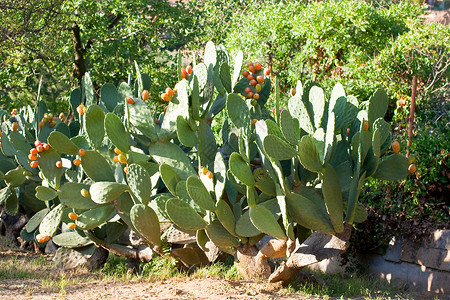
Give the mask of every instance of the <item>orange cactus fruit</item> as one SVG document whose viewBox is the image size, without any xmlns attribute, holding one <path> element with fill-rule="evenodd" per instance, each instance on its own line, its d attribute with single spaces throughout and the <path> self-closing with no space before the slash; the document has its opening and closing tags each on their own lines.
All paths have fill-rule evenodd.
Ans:
<svg viewBox="0 0 450 300">
<path fill-rule="evenodd" d="M 55 166 L 58 168 L 62 168 L 62 161 L 56 161 Z"/>
<path fill-rule="evenodd" d="M 33 161 L 37 160 L 37 156 L 32 154 L 29 154 L 28 157 L 29 160 Z"/>
<path fill-rule="evenodd" d="M 269 76 L 271 73 L 271 69 L 268 67 L 267 66 L 264 70 L 264 74 L 265 76 Z"/>
<path fill-rule="evenodd" d="M 265 79 L 263 76 L 257 76 L 256 80 L 257 80 L 258 83 L 264 83 Z"/>
<path fill-rule="evenodd" d="M 256 71 L 255 66 L 254 65 L 250 65 L 252 66 L 248 66 L 250 67 L 248 68 L 251 73 L 255 73 Z"/>
<path fill-rule="evenodd" d="M 250 87 L 246 87 L 245 89 L 245 93 L 247 93 L 247 94 L 253 91 L 252 90 Z"/>
<path fill-rule="evenodd" d="M 38 127 L 40 130 L 44 127 L 45 123 L 41 121 L 41 122 L 38 123 Z"/>
<path fill-rule="evenodd" d="M 114 162 L 118 163 L 119 161 L 118 155 L 115 155 L 113 159 Z"/>
<path fill-rule="evenodd" d="M 69 219 L 72 220 L 76 220 L 78 219 L 78 215 L 76 213 L 72 212 L 71 211 L 68 215 Z"/>
<path fill-rule="evenodd" d="M 208 171 L 207 175 L 209 179 L 213 179 L 213 173 L 209 171 Z"/>
<path fill-rule="evenodd" d="M 142 93 L 142 100 L 145 101 L 149 98 L 149 91 L 147 90 L 143 90 Z"/>
<path fill-rule="evenodd" d="M 12 125 L 12 129 L 13 131 L 17 131 L 19 127 L 17 122 L 13 122 Z"/>
<path fill-rule="evenodd" d="M 261 92 L 262 88 L 263 87 L 259 84 L 258 83 L 255 87 L 257 92 L 259 92 L 257 93 Z"/>
<path fill-rule="evenodd" d="M 290 94 L 292 97 L 296 95 L 296 89 L 295 88 L 291 88 L 290 93 Z"/>
<path fill-rule="evenodd" d="M 39 140 L 36 140 L 34 143 L 35 147 L 36 147 L 42 144 Z"/>
<path fill-rule="evenodd" d="M 254 80 L 250 80 L 250 85 L 255 86 L 257 85 L 257 81 L 253 79 Z"/>
<path fill-rule="evenodd" d="M 189 75 L 193 73 L 193 67 L 190 65 L 189 64 L 186 68 L 186 71 Z"/>
<path fill-rule="evenodd" d="M 169 87 L 167 87 L 165 91 L 170 97 L 173 97 L 175 94 L 173 90 Z"/>
<path fill-rule="evenodd" d="M 243 77 L 247 77 L 246 78 L 251 74 L 246 70 L 245 69 L 242 73 Z"/>
<path fill-rule="evenodd" d="M 114 153 L 118 155 L 120 154 L 124 154 L 123 153 L 121 150 L 116 147 L 115 149 L 114 147 Z"/>
<path fill-rule="evenodd" d="M 125 166 L 123 169 L 124 173 L 127 173 L 128 171 L 128 166 Z"/>
<path fill-rule="evenodd" d="M 369 129 L 369 125 L 368 121 L 364 121 L 363 130 L 366 131 Z"/>
<path fill-rule="evenodd" d="M 250 93 L 247 93 L 248 98 L 252 99 L 254 95 L 254 93 L 252 92 L 248 92 Z"/>
<path fill-rule="evenodd" d="M 38 153 L 37 149 L 36 148 L 32 148 L 30 151 L 30 154 L 37 155 Z"/>
<path fill-rule="evenodd" d="M 49 150 L 50 149 L 50 145 L 46 143 L 45 143 L 42 145 L 44 150 Z"/>
<path fill-rule="evenodd" d="M 80 148 L 78 152 L 81 157 L 85 155 L 86 154 L 86 150 L 81 148 L 81 150 Z"/>
<path fill-rule="evenodd" d="M 395 153 L 399 153 L 400 149 L 400 145 L 398 141 L 394 141 L 392 144 L 392 151 Z"/>
<path fill-rule="evenodd" d="M 64 119 L 65 116 L 63 112 L 61 112 L 58 117 L 60 120 Z"/>
<path fill-rule="evenodd" d="M 126 97 L 126 99 L 127 103 L 132 105 L 133 104 L 135 103 L 134 99 L 130 96 Z"/>
<path fill-rule="evenodd" d="M 43 151 L 44 149 L 43 145 L 38 145 L 36 148 L 38 152 L 39 153 Z"/>
<path fill-rule="evenodd" d="M 83 109 L 83 114 L 86 114 L 87 110 L 87 107 L 84 106 Z"/>
<path fill-rule="evenodd" d="M 256 119 L 252 119 L 251 122 L 252 125 L 255 125 L 258 120 Z"/>
<path fill-rule="evenodd" d="M 85 112 L 84 109 L 85 106 L 81 104 L 77 107 L 76 111 L 77 109 L 77 111 L 80 115 L 84 115 Z"/>
<path fill-rule="evenodd" d="M 187 78 L 187 74 L 188 76 L 186 69 L 182 68 L 181 71 L 181 78 L 183 79 Z"/>
<path fill-rule="evenodd" d="M 254 66 L 256 70 L 257 71 L 261 70 L 262 66 L 261 67 L 261 63 L 257 62 L 254 64 Z"/>
<path fill-rule="evenodd" d="M 46 242 L 51 238 L 47 235 L 41 234 L 37 234 L 39 235 L 36 235 L 36 240 L 38 243 L 42 243 Z"/>
<path fill-rule="evenodd" d="M 68 223 L 67 225 L 69 229 L 73 230 L 78 226 L 74 223 Z"/>
<path fill-rule="evenodd" d="M 208 171 L 209 170 L 205 167 L 202 168 L 202 173 L 203 175 L 207 175 Z"/>
<path fill-rule="evenodd" d="M 253 80 L 256 78 L 252 75 L 248 75 L 247 78 L 249 81 Z"/>
<path fill-rule="evenodd" d="M 127 159 L 125 155 L 122 153 L 118 155 L 118 159 L 120 163 L 127 163 Z"/>
<path fill-rule="evenodd" d="M 78 159 L 74 159 L 73 162 L 74 165 L 77 166 L 81 165 L 81 160 Z"/>
<path fill-rule="evenodd" d="M 30 161 L 30 166 L 33 168 L 37 168 L 39 166 L 39 162 L 37 161 L 32 161 L 31 163 Z"/>
<path fill-rule="evenodd" d="M 253 99 L 258 100 L 260 97 L 261 96 L 257 93 L 254 93 L 253 98 Z"/>
<path fill-rule="evenodd" d="M 412 174 L 414 174 L 416 172 L 417 168 L 415 164 L 411 164 L 408 169 L 408 172 Z"/>
<path fill-rule="evenodd" d="M 172 99 L 172 97 L 167 93 L 162 93 L 161 96 L 162 100 L 165 101 L 171 101 Z"/>
<path fill-rule="evenodd" d="M 88 195 L 90 195 L 88 190 L 84 189 L 80 189 L 82 190 L 80 192 L 82 196 L 86 198 L 90 196 Z"/>
</svg>

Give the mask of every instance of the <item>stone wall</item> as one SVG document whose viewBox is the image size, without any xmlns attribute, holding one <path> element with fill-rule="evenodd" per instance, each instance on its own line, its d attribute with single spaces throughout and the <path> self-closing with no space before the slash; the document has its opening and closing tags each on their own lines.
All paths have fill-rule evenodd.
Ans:
<svg viewBox="0 0 450 300">
<path fill-rule="evenodd" d="M 431 236 L 429 240 L 418 243 L 413 242 L 397 237 L 392 239 L 384 255 L 372 254 L 365 254 L 358 257 L 359 262 L 364 266 L 368 273 L 382 279 L 386 280 L 390 283 L 407 287 L 415 291 L 424 291 L 450 295 L 450 230 L 437 230 Z M 337 273 L 344 272 L 344 267 L 341 266 L 339 259 L 325 260 L 313 266 L 312 269 L 320 270 L 327 273 Z"/>
</svg>

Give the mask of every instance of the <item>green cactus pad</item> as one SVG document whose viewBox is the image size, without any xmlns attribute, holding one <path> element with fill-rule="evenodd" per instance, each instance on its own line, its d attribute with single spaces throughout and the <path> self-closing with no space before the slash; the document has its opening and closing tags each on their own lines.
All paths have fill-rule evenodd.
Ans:
<svg viewBox="0 0 450 300">
<path fill-rule="evenodd" d="M 335 131 L 334 133 L 335 125 L 335 117 L 334 112 L 329 112 L 327 126 L 325 134 L 324 145 L 324 149 L 323 162 L 331 160 L 331 156 L 333 152 L 335 143 Z"/>
<path fill-rule="evenodd" d="M 197 121 L 200 120 L 200 111 L 199 113 L 200 105 L 200 91 L 198 78 L 196 74 L 194 72 L 192 82 L 192 97 L 191 108 L 192 118 Z"/>
<path fill-rule="evenodd" d="M 128 166 L 128 170 L 126 176 L 128 185 L 132 193 L 133 198 L 137 199 L 140 202 L 145 205 L 147 205 L 150 199 L 152 192 L 152 185 L 150 177 L 148 173 L 145 168 L 140 165 L 136 164 L 132 164 Z"/>
<path fill-rule="evenodd" d="M 320 231 L 328 233 L 335 233 L 331 222 L 327 214 L 311 200 L 301 195 L 293 193 L 286 196 L 286 201 L 288 212 L 291 218 L 296 222 L 304 227 L 314 230 Z"/>
<path fill-rule="evenodd" d="M 226 178 L 226 167 L 221 153 L 217 152 L 215 156 L 214 165 L 214 172 L 215 184 L 214 188 L 215 196 L 216 199 L 221 199 L 224 191 L 225 190 Z"/>
<path fill-rule="evenodd" d="M 367 210 L 364 206 L 364 205 L 359 202 L 357 202 L 355 209 L 354 220 L 352 220 L 356 223 L 361 223 L 365 221 L 367 219 L 368 215 Z"/>
<path fill-rule="evenodd" d="M 90 186 L 86 184 L 79 183 L 73 182 L 66 182 L 58 191 L 58 196 L 60 201 L 65 205 L 71 208 L 78 209 L 90 209 L 94 208 L 98 206 L 90 197 L 83 197 L 81 194 L 81 190 L 84 189 L 89 190 Z"/>
<path fill-rule="evenodd" d="M 231 81 L 230 67 L 229 67 L 228 63 L 225 62 L 220 65 L 220 80 L 227 93 L 231 93 L 232 82 Z"/>
<path fill-rule="evenodd" d="M 85 129 L 87 133 L 89 140 L 90 144 L 94 149 L 98 149 L 101 145 L 103 141 L 105 134 L 104 123 L 105 115 L 102 109 L 97 105 L 92 105 L 88 107 L 85 117 Z"/>
<path fill-rule="evenodd" d="M 235 230 L 235 222 L 236 224 L 235 218 L 233 212 L 231 208 L 225 200 L 221 199 L 217 202 L 217 207 L 216 214 L 219 220 L 223 226 L 230 234 L 235 235 L 236 235 Z"/>
<path fill-rule="evenodd" d="M 56 150 L 57 152 L 69 155 L 76 154 L 78 151 L 78 147 L 64 134 L 58 131 L 53 131 L 49 136 L 48 138 L 48 142 L 52 148 Z"/>
<path fill-rule="evenodd" d="M 172 143 L 164 143 L 158 142 L 149 146 L 149 153 L 157 163 L 161 164 L 166 163 L 173 168 L 183 180 L 190 176 L 195 174 L 195 171 L 190 160 L 183 151 L 176 145 Z"/>
<path fill-rule="evenodd" d="M 388 139 L 391 134 L 390 129 L 390 124 L 386 122 L 383 118 L 379 118 L 375 120 L 373 124 L 373 131 L 374 131 L 378 130 L 380 133 L 380 138 L 379 136 L 380 142 L 380 144 L 383 145 L 387 139 Z"/>
<path fill-rule="evenodd" d="M 279 127 L 275 122 L 270 119 L 266 119 L 265 122 L 267 129 L 267 134 L 275 135 L 281 139 L 284 139 L 283 133 L 281 131 Z"/>
<path fill-rule="evenodd" d="M 128 107 L 130 123 L 144 135 L 148 138 L 152 140 L 153 139 L 157 139 L 158 137 L 153 115 L 149 107 L 145 103 L 141 102 L 137 102 L 133 105 L 129 105 Z"/>
<path fill-rule="evenodd" d="M 317 86 L 312 86 L 309 92 L 309 101 L 310 103 L 309 110 L 311 114 L 311 118 L 314 122 L 314 124 L 313 124 L 316 129 L 320 127 L 322 122 L 322 119 L 324 115 L 325 105 L 325 98 L 324 93 L 322 88 Z"/>
<path fill-rule="evenodd" d="M 26 180 L 26 175 L 25 177 L 24 172 L 25 170 L 21 167 L 20 166 L 12 170 L 9 170 L 5 175 L 4 180 L 7 185 L 13 188 L 16 187 L 21 186 Z"/>
<path fill-rule="evenodd" d="M 198 212 L 202 214 L 206 214 L 206 211 L 198 206 L 195 201 L 192 200 L 188 193 L 186 186 L 186 181 L 181 180 L 177 183 L 176 188 L 176 197 L 182 200 L 187 203 Z"/>
<path fill-rule="evenodd" d="M 63 214 L 64 206 L 63 204 L 59 204 L 48 213 L 42 220 L 39 226 L 39 232 L 44 235 L 48 235 L 48 236 L 52 237 L 57 230 L 61 221 Z"/>
<path fill-rule="evenodd" d="M 100 102 L 103 103 L 110 113 L 111 113 L 120 101 L 120 97 L 116 87 L 113 84 L 109 83 L 105 83 L 100 90 Z"/>
<path fill-rule="evenodd" d="M 31 147 L 25 136 L 21 134 L 17 131 L 13 131 L 9 133 L 9 140 L 12 144 L 15 149 L 15 151 L 21 151 L 24 153 L 29 153 Z"/>
<path fill-rule="evenodd" d="M 79 215 L 77 220 L 75 222 L 78 228 L 82 230 L 90 230 L 95 228 L 99 226 L 108 220 L 111 216 L 115 209 L 114 205 L 111 204 L 103 206 L 86 211 Z"/>
<path fill-rule="evenodd" d="M 205 48 L 204 58 L 204 62 L 207 67 L 209 65 L 212 64 L 214 68 L 217 58 L 216 48 L 213 42 L 212 41 L 208 41 Z"/>
<path fill-rule="evenodd" d="M 161 245 L 160 234 L 160 227 L 158 218 L 155 212 L 149 207 L 142 204 L 136 204 L 131 208 L 130 214 L 131 220 L 135 228 L 141 236 L 150 242 L 156 245 Z"/>
<path fill-rule="evenodd" d="M 236 55 L 234 62 L 233 75 L 232 79 L 232 83 L 235 84 L 238 80 L 241 73 L 242 64 L 243 60 L 243 52 L 240 50 Z"/>
<path fill-rule="evenodd" d="M 191 199 L 200 207 L 206 210 L 212 211 L 216 210 L 216 204 L 212 198 L 210 193 L 199 178 L 195 176 L 190 176 L 186 182 L 186 188 Z"/>
<path fill-rule="evenodd" d="M 208 237 L 216 246 L 221 247 L 238 247 L 240 244 L 239 239 L 229 233 L 222 225 L 219 221 L 220 220 L 215 220 L 209 224 L 206 228 L 206 232 Z"/>
<path fill-rule="evenodd" d="M 88 107 L 92 105 L 95 105 L 96 101 L 95 99 L 94 92 L 93 84 L 90 77 L 89 73 L 85 73 L 83 76 L 82 81 L 82 103 L 85 99 L 86 106 Z"/>
<path fill-rule="evenodd" d="M 232 93 L 228 95 L 226 108 L 229 117 L 235 126 L 239 128 L 245 128 L 245 129 L 250 127 L 250 112 L 248 107 L 244 100 L 236 94 Z"/>
<path fill-rule="evenodd" d="M 372 150 L 376 158 L 379 158 L 381 154 L 381 130 L 379 129 L 375 129 L 372 136 Z"/>
<path fill-rule="evenodd" d="M 177 185 L 181 180 L 180 176 L 178 175 L 172 167 L 166 164 L 161 164 L 159 168 L 161 176 L 161 178 L 163 181 L 165 185 L 172 195 L 177 196 L 177 190 L 176 192 Z"/>
<path fill-rule="evenodd" d="M 42 201 L 49 201 L 57 197 L 58 195 L 56 191 L 55 190 L 48 187 L 42 186 L 37 186 L 36 189 L 36 195 L 35 193 L 36 198 Z"/>
<path fill-rule="evenodd" d="M 386 113 L 388 107 L 389 99 L 386 93 L 383 89 L 378 89 L 369 100 L 368 115 L 368 120 L 370 128 L 372 126 L 373 122 L 379 118 L 383 118 Z"/>
<path fill-rule="evenodd" d="M 262 233 L 255 227 L 251 221 L 249 213 L 249 211 L 247 211 L 242 215 L 240 217 L 236 223 L 235 230 L 236 234 L 240 236 L 247 237 L 253 237 L 258 235 Z"/>
<path fill-rule="evenodd" d="M 128 153 L 129 146 L 128 141 L 127 132 L 126 134 L 125 128 L 120 118 L 116 115 L 112 113 L 108 113 L 105 117 L 104 122 L 106 133 L 111 142 L 121 151 L 124 153 Z"/>
<path fill-rule="evenodd" d="M 233 152 L 230 157 L 229 162 L 229 166 L 230 170 L 235 177 L 240 181 L 247 186 L 252 187 L 256 186 L 255 185 L 255 181 L 250 167 L 240 154 L 236 152 Z"/>
<path fill-rule="evenodd" d="M 52 240 L 56 245 L 63 247 L 70 248 L 74 248 L 83 247 L 94 243 L 93 241 L 86 237 L 81 235 L 78 231 L 72 231 L 68 232 L 64 232 L 54 236 Z"/>
<path fill-rule="evenodd" d="M 347 97 L 347 101 L 345 105 L 345 110 L 344 115 L 341 121 L 343 125 L 344 126 L 345 126 L 354 121 L 358 113 L 358 102 L 357 98 L 351 95 L 350 95 L 348 96 Z"/>
<path fill-rule="evenodd" d="M 205 252 L 209 252 L 209 250 L 206 246 L 206 244 L 209 240 L 208 236 L 207 235 L 205 230 L 198 230 L 196 233 L 196 238 L 197 244 L 200 248 L 201 250 Z"/>
<path fill-rule="evenodd" d="M 312 125 L 311 120 L 308 114 L 308 111 L 305 105 L 302 101 L 302 96 L 299 92 L 295 96 L 289 99 L 288 106 L 289 112 L 291 113 L 292 117 L 296 118 L 299 122 L 300 127 L 305 131 L 310 134 L 313 134 L 314 130 L 313 123 Z"/>
<path fill-rule="evenodd" d="M 268 156 L 269 156 L 273 159 L 278 160 L 285 160 L 293 158 L 297 155 L 297 151 L 290 145 L 283 140 L 278 137 L 270 134 L 265 137 L 263 144 L 264 144 L 264 149 Z"/>
<path fill-rule="evenodd" d="M 162 138 L 162 135 L 166 135 L 170 136 L 176 129 L 176 124 L 178 116 L 182 116 L 188 119 L 189 115 L 189 105 L 188 90 L 189 88 L 186 80 L 178 82 L 175 88 L 177 89 L 177 93 L 169 103 L 165 112 L 163 121 L 161 125 L 161 131 L 158 135 Z"/>
<path fill-rule="evenodd" d="M 7 199 L 10 197 L 12 192 L 10 187 L 8 186 L 0 190 L 0 205 L 2 205 L 6 200 Z"/>
<path fill-rule="evenodd" d="M 323 167 L 319 155 L 316 145 L 315 139 L 312 137 L 307 135 L 302 137 L 299 146 L 299 151 L 300 155 L 299 156 L 301 164 L 307 169 L 313 172 L 322 172 Z"/>
<path fill-rule="evenodd" d="M 92 184 L 89 190 L 91 198 L 95 203 L 100 204 L 106 204 L 111 202 L 118 198 L 120 195 L 128 189 L 127 185 L 114 182 L 97 182 Z"/>
<path fill-rule="evenodd" d="M 79 115 L 77 111 L 77 107 L 81 104 L 81 90 L 78 88 L 74 88 L 71 92 L 69 101 L 76 120 L 79 120 Z M 38 120 L 42 119 L 43 115 L 43 113 L 42 112 L 39 116 L 37 113 L 40 110 L 36 109 L 36 115 L 35 114 L 36 126 L 37 128 L 37 124 Z M 46 104 L 42 100 L 37 103 L 36 108 L 38 108 L 41 104 L 42 103 Z M 47 110 L 45 106 L 45 111 Z"/>
<path fill-rule="evenodd" d="M 198 145 L 197 145 L 200 164 L 203 166 L 213 167 L 214 162 L 217 151 L 217 147 L 215 137 L 210 125 L 208 124 L 206 119 L 204 119 L 199 122 L 198 141 Z"/>
<path fill-rule="evenodd" d="M 271 178 L 270 174 L 263 169 L 259 168 L 254 171 L 253 175 L 255 179 L 256 183 L 256 187 L 264 193 L 268 195 L 274 196 L 276 195 L 275 184 L 274 180 Z"/>
<path fill-rule="evenodd" d="M 15 192 L 12 192 L 9 196 L 5 201 L 4 208 L 7 214 L 13 216 L 17 215 L 19 208 L 19 200 Z"/>
<path fill-rule="evenodd" d="M 390 180 L 388 181 L 400 180 L 406 178 L 409 173 L 408 172 L 409 163 L 408 159 L 404 156 L 400 154 L 393 154 L 388 156 L 380 162 L 376 171 L 372 176 L 372 177 L 383 180 Z"/>
<path fill-rule="evenodd" d="M 51 148 L 49 150 L 45 150 L 40 152 L 37 160 L 39 163 L 39 168 L 51 187 L 57 190 L 60 186 L 61 178 L 64 172 L 63 168 L 56 168 L 56 162 L 61 160 L 60 156 Z"/>
<path fill-rule="evenodd" d="M 184 229 L 189 230 L 200 230 L 206 228 L 207 224 L 199 214 L 185 202 L 181 200 L 176 198 L 172 198 L 166 202 L 166 211 L 170 219 L 178 226 Z"/>
<path fill-rule="evenodd" d="M 45 208 L 39 211 L 30 218 L 25 227 L 26 231 L 29 233 L 31 233 L 37 229 L 44 218 L 49 212 L 50 210 L 47 208 Z"/>
<path fill-rule="evenodd" d="M 291 145 L 298 145 L 300 137 L 300 129 L 298 120 L 292 117 L 289 112 L 288 110 L 283 110 L 280 115 L 280 127 L 284 137 Z"/>
<path fill-rule="evenodd" d="M 182 116 L 178 116 L 176 123 L 177 129 L 177 136 L 179 140 L 184 146 L 191 147 L 195 146 L 197 144 L 198 140 L 196 133 L 192 129 L 186 121 L 184 117 Z"/>
<path fill-rule="evenodd" d="M 338 176 L 335 170 L 331 165 L 327 164 L 325 167 L 325 171 L 323 175 L 322 182 L 322 188 L 324 199 L 331 222 L 336 232 L 339 233 L 344 230 L 343 221 L 343 203 L 341 189 Z"/>
<path fill-rule="evenodd" d="M 115 181 L 114 173 L 110 165 L 106 160 L 99 152 L 95 151 L 86 151 L 84 156 L 81 157 L 82 166 L 84 171 L 87 175 L 90 178 L 94 181 L 98 182 L 99 181 L 104 181 L 111 182 Z"/>
<path fill-rule="evenodd" d="M 279 239 L 285 239 L 286 237 L 284 233 L 273 214 L 265 207 L 261 205 L 254 206 L 249 209 L 249 213 L 250 219 L 253 225 L 260 231 L 264 233 Z"/>
</svg>

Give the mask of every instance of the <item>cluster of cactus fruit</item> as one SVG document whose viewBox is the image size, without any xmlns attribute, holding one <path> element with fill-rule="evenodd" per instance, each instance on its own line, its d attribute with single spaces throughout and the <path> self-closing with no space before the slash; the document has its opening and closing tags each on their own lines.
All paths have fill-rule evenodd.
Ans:
<svg viewBox="0 0 450 300">
<path fill-rule="evenodd" d="M 208 253 L 211 242 L 223 252 L 234 254 L 245 244 L 255 245 L 266 234 L 285 244 L 295 244 L 296 239 L 302 240 L 309 231 L 320 231 L 332 234 L 342 233 L 345 224 L 365 221 L 365 210 L 358 200 L 364 180 L 369 177 L 396 181 L 408 175 L 409 160 L 399 153 L 400 147 L 397 142 L 391 143 L 390 125 L 383 119 L 388 103 L 387 95 L 380 89 L 367 101 L 360 104 L 354 96 L 346 95 L 342 86 L 337 83 L 328 100 L 319 84 L 312 82 L 298 83 L 288 102 L 288 109 L 280 109 L 280 91 L 275 77 L 275 111 L 281 112 L 273 117 L 265 106 L 271 91 L 270 68 L 263 70 L 260 63 L 249 63 L 242 73 L 243 53 L 239 52 L 234 59 L 233 72 L 229 55 L 226 48 L 207 42 L 203 62 L 182 69 L 180 53 L 178 59 L 179 81 L 173 90 L 169 87 L 160 97 L 169 104 L 158 118 L 146 103 L 151 82 L 149 75 L 141 74 L 136 64 L 136 84 L 103 85 L 98 102 L 88 73 L 84 76 L 82 88 L 72 91 L 70 101 L 75 119 L 68 125 L 50 116 L 43 102 L 39 101 L 34 112 L 29 108 L 23 111 L 33 128 L 27 128 L 24 117 L 19 115 L 20 134 L 9 119 L 2 124 L 3 136 L 7 135 L 7 145 L 2 145 L 1 163 L 14 155 L 15 159 L 6 175 L 0 174 L 7 186 L 0 191 L 0 202 L 8 204 L 16 193 L 12 190 L 30 178 L 37 182 L 35 197 L 46 206 L 33 214 L 23 233 L 23 238 L 43 243 L 52 238 L 54 243 L 70 251 L 60 251 L 60 255 L 92 254 L 96 244 L 105 247 L 127 247 L 117 242 L 126 229 L 133 229 L 149 246 L 159 246 L 168 240 L 167 234 L 161 235 L 161 224 L 169 223 L 191 234 L 200 249 Z M 218 147 L 210 125 L 213 118 L 225 108 L 228 116 L 222 130 L 223 145 Z M 47 143 L 36 142 L 34 149 L 30 145 L 30 137 Z M 283 256 L 287 256 L 293 249 L 287 250 Z"/>
</svg>

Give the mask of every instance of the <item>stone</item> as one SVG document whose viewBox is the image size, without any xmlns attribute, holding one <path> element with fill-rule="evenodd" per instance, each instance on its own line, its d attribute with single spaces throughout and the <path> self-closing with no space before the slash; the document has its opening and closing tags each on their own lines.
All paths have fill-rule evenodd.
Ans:
<svg viewBox="0 0 450 300">
<path fill-rule="evenodd" d="M 255 246 L 251 246 L 247 244 L 239 247 L 235 255 L 235 264 L 239 272 L 245 280 L 265 279 L 270 276 L 271 270 L 267 258 L 262 255 Z"/>
<path fill-rule="evenodd" d="M 425 251 L 424 250 L 423 263 L 426 267 L 440 270 L 449 272 L 450 270 L 450 251 L 447 250 L 430 248 Z"/>
<path fill-rule="evenodd" d="M 384 260 L 385 259 L 389 261 L 400 263 L 402 254 L 402 244 L 403 246 L 402 238 L 399 236 L 395 237 L 393 237 L 389 243 L 388 247 L 384 256 Z"/>
<path fill-rule="evenodd" d="M 431 240 L 429 244 L 429 247 L 433 248 L 450 250 L 450 230 L 436 230 L 432 235 Z"/>
</svg>

